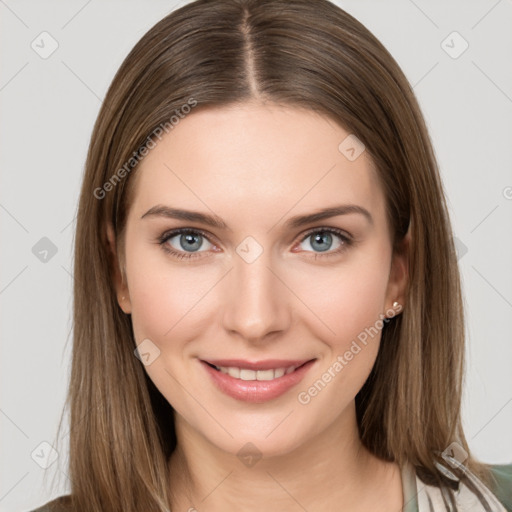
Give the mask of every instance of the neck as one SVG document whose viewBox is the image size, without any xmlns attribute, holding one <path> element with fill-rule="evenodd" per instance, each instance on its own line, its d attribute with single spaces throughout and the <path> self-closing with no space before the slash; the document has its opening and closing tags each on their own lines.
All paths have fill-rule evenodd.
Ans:
<svg viewBox="0 0 512 512">
<path fill-rule="evenodd" d="M 236 453 L 228 453 L 212 444 L 176 414 L 175 425 L 178 444 L 169 461 L 173 501 L 171 510 L 188 510 L 229 511 L 298 510 L 298 505 L 307 510 L 335 510 L 343 503 L 343 510 L 360 511 L 375 503 L 374 497 L 378 495 L 379 510 L 387 510 L 382 507 L 387 498 L 390 502 L 390 510 L 396 510 L 397 501 L 402 502 L 402 489 L 398 466 L 382 461 L 371 454 L 360 442 L 353 402 L 351 407 L 333 422 L 328 429 L 317 434 L 291 452 L 269 457 L 262 456 L 259 460 L 238 457 Z"/>
</svg>

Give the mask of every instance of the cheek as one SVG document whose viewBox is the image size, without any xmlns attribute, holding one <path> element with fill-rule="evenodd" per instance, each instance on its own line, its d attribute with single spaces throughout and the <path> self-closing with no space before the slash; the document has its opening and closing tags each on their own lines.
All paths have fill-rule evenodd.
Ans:
<svg viewBox="0 0 512 512">
<path fill-rule="evenodd" d="M 294 289 L 298 291 L 297 295 L 305 298 L 305 302 L 313 313 L 317 320 L 317 324 L 325 325 L 327 329 L 321 330 L 330 334 L 322 337 L 331 344 L 332 348 L 341 349 L 354 338 L 366 329 L 372 326 L 383 317 L 389 272 L 387 254 L 383 251 L 379 253 L 371 253 L 367 256 L 353 259 L 336 267 L 326 268 L 318 268 L 311 272 L 306 282 L 299 274 L 295 278 Z"/>
<path fill-rule="evenodd" d="M 135 245 L 131 247 L 127 243 L 127 273 L 132 312 L 132 321 L 135 338 L 138 343 L 146 338 L 151 339 L 162 351 L 177 347 L 180 342 L 194 337 L 194 329 L 200 325 L 194 321 L 195 307 L 211 286 L 207 277 L 201 275 L 201 271 L 198 267 L 185 270 L 169 263 L 163 253 L 153 247 L 147 248 Z"/>
<path fill-rule="evenodd" d="M 314 292 L 309 295 L 312 301 L 308 304 L 318 315 L 331 332 L 329 336 L 324 335 L 320 338 L 320 331 L 325 332 L 324 327 L 317 327 L 321 323 L 317 321 L 315 331 L 324 344 L 325 356 L 314 375 L 304 383 L 298 396 L 299 403 L 305 405 L 312 404 L 318 410 L 329 410 L 332 419 L 352 401 L 364 384 L 374 365 L 379 349 L 385 311 L 383 307 L 387 283 L 388 271 L 382 256 L 371 260 L 367 259 L 363 264 L 348 265 L 335 273 L 331 272 L 328 278 L 322 279 L 317 275 Z"/>
<path fill-rule="evenodd" d="M 150 353 L 151 361 L 144 367 L 149 377 L 175 410 L 184 415 L 196 410 L 194 404 L 189 402 L 189 395 L 183 392 L 182 383 L 188 382 L 189 376 L 188 357 L 195 346 L 195 341 L 203 339 L 208 323 L 204 309 L 209 297 L 207 293 L 212 286 L 212 277 L 205 276 L 198 267 L 185 270 L 169 262 L 164 255 L 160 255 L 152 248 L 148 249 L 134 245 L 131 251 L 127 250 L 126 268 L 131 304 L 131 319 L 136 345 L 143 343 L 142 347 L 150 347 L 145 350 Z M 190 383 L 186 386 L 194 396 L 201 393 Z M 148 339 L 151 343 L 143 342 Z"/>
</svg>

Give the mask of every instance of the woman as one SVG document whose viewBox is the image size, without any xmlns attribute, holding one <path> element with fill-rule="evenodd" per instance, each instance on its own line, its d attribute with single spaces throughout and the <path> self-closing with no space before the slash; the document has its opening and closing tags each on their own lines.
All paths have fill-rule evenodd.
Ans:
<svg viewBox="0 0 512 512">
<path fill-rule="evenodd" d="M 70 391 L 70 494 L 37 509 L 85 511 L 246 510 L 346 510 L 355 511 L 512 510 L 512 466 L 488 466 L 472 458 L 460 421 L 464 344 L 464 325 L 459 273 L 442 185 L 427 130 L 411 87 L 391 55 L 360 22 L 326 0 L 199 0 L 178 9 L 152 28 L 125 59 L 107 94 L 93 132 L 80 199 L 75 248 L 74 342 Z"/>
</svg>

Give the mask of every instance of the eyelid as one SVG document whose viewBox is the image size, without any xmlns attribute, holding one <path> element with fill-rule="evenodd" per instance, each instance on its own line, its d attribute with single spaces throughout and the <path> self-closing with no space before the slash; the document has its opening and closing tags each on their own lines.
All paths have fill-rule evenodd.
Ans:
<svg viewBox="0 0 512 512">
<path fill-rule="evenodd" d="M 313 233 L 325 231 L 323 232 L 332 232 L 340 236 L 344 236 L 348 239 L 353 240 L 353 236 L 345 230 L 340 228 L 331 227 L 325 226 L 318 226 L 320 227 L 315 227 L 308 230 L 302 235 L 301 242 L 305 240 L 309 236 Z"/>
</svg>

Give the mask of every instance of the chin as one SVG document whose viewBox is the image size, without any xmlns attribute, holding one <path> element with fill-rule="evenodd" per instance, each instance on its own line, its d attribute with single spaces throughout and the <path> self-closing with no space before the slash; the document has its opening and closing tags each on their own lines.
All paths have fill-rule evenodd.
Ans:
<svg viewBox="0 0 512 512">
<path fill-rule="evenodd" d="M 236 428 L 233 424 L 226 429 L 233 435 L 233 439 L 227 435 L 223 436 L 219 439 L 208 439 L 211 443 L 216 445 L 221 450 L 240 459 L 242 463 L 250 467 L 250 461 L 285 456 L 300 448 L 307 441 L 309 437 L 306 432 L 295 432 L 291 430 L 289 425 L 276 426 L 280 422 L 275 422 L 273 427 L 269 429 L 268 428 L 258 429 L 253 426 L 245 429 L 240 427 Z"/>
</svg>

